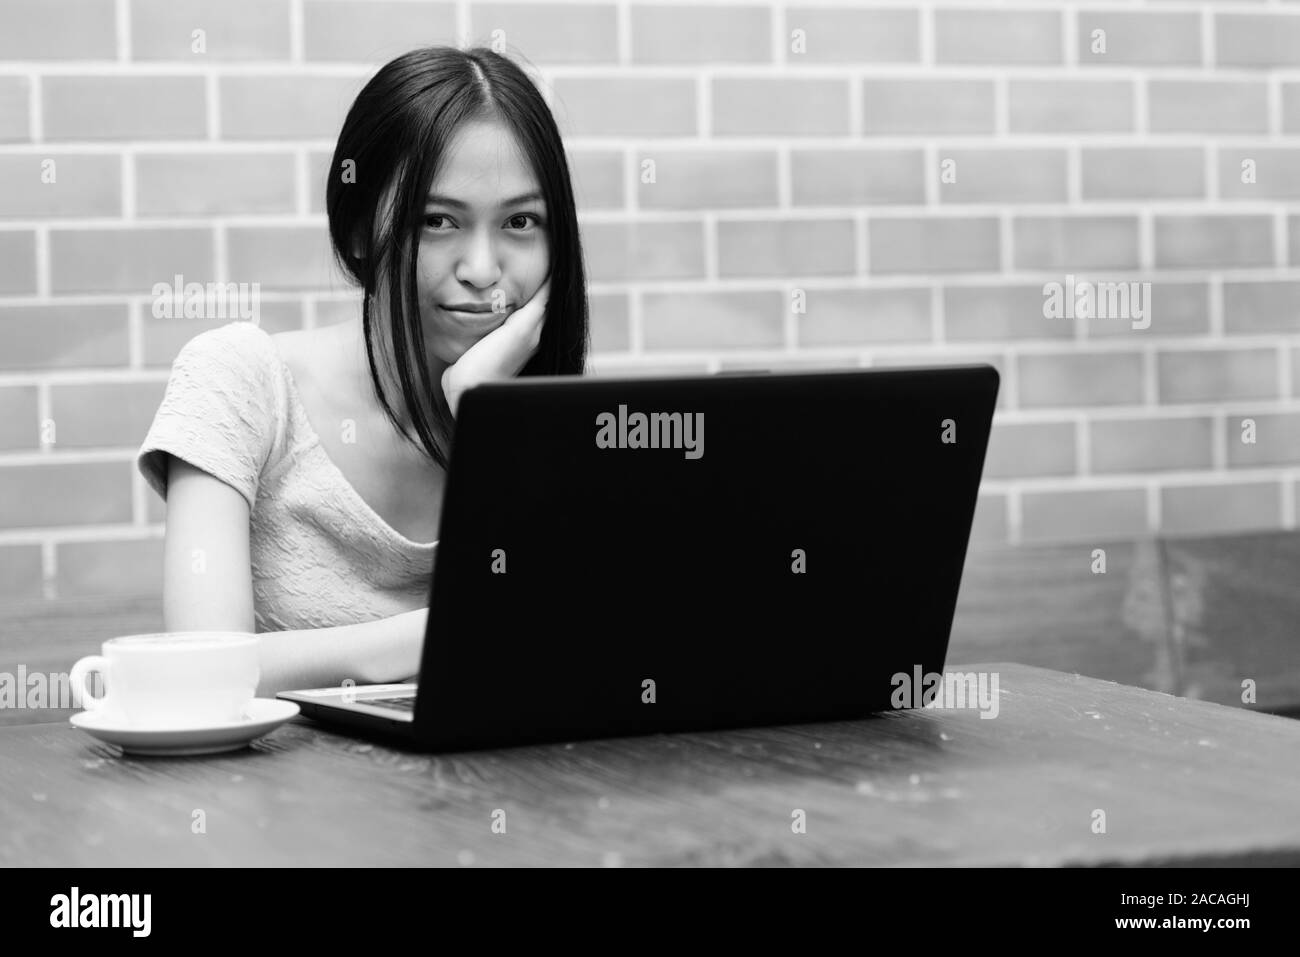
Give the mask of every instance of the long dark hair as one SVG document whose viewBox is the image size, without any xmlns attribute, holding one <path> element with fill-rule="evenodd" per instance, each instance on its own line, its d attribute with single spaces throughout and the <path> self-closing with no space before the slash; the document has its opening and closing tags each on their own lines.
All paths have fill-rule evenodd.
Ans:
<svg viewBox="0 0 1300 957">
<path fill-rule="evenodd" d="M 518 64 L 490 49 L 437 46 L 413 50 L 385 64 L 360 92 L 348 112 L 334 153 L 325 193 L 333 255 L 350 278 L 364 290 L 363 323 L 368 363 L 376 399 L 400 434 L 445 469 L 449 460 L 455 421 L 441 389 L 429 380 L 416 286 L 417 254 L 428 190 L 460 125 L 476 119 L 498 119 L 511 129 L 530 163 L 546 200 L 549 226 L 550 291 L 538 350 L 521 371 L 522 376 L 582 374 L 589 345 L 586 283 L 573 191 L 561 136 L 542 94 Z M 386 292 L 395 370 L 419 441 L 406 432 L 384 393 L 376 361 L 372 300 L 382 286 Z M 392 201 L 385 210 L 378 207 L 393 181 Z"/>
</svg>

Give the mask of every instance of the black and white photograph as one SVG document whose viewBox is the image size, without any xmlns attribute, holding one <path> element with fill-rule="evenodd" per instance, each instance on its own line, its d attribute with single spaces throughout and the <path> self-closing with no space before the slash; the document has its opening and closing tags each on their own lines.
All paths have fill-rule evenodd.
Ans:
<svg viewBox="0 0 1300 957">
<path fill-rule="evenodd" d="M 1229 948 L 1280 918 L 1284 897 L 1246 885 L 1300 862 L 1300 1 L 1281 0 L 0 0 L 0 865 L 55 889 L 0 906 L 5 928 L 186 941 L 167 895 L 213 869 L 236 869 L 268 893 L 276 870 L 367 869 L 379 894 L 405 869 L 888 869 L 901 908 L 934 885 L 1012 932 L 1051 909 L 1056 934 L 1202 934 Z"/>
</svg>

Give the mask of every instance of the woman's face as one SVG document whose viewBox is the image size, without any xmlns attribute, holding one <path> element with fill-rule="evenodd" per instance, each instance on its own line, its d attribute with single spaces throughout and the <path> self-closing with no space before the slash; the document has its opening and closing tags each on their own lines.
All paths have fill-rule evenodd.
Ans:
<svg viewBox="0 0 1300 957">
<path fill-rule="evenodd" d="M 419 241 L 416 270 L 421 320 L 427 348 L 438 359 L 450 365 L 534 295 L 547 277 L 549 265 L 548 213 L 540 187 L 508 128 L 496 121 L 476 121 L 461 127 L 426 201 L 424 227 Z M 458 312 L 451 308 L 468 304 L 487 308 L 483 313 Z"/>
</svg>

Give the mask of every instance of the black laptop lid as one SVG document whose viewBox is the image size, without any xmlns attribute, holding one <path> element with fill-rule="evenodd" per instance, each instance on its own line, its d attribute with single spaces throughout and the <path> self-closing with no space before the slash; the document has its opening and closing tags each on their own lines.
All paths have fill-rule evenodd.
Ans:
<svg viewBox="0 0 1300 957">
<path fill-rule="evenodd" d="M 846 719 L 889 708 L 892 674 L 942 670 L 998 387 L 992 366 L 959 367 L 647 379 L 555 377 L 516 379 L 477 387 L 463 395 L 445 495 L 415 722 L 417 738 L 440 750 L 722 727 Z"/>
</svg>

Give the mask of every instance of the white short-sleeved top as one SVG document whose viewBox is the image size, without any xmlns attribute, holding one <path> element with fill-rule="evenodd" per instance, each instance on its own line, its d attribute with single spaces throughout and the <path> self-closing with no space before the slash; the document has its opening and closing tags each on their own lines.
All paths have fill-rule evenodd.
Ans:
<svg viewBox="0 0 1300 957">
<path fill-rule="evenodd" d="M 178 353 L 160 406 L 135 461 L 150 486 L 166 500 L 168 452 L 238 489 L 250 505 L 250 551 L 256 632 L 319 628 L 370 621 L 426 606 L 437 542 L 417 543 L 398 533 L 361 498 L 326 452 L 309 421 L 292 376 L 269 333 L 253 322 L 235 321 L 195 336 Z"/>
</svg>

